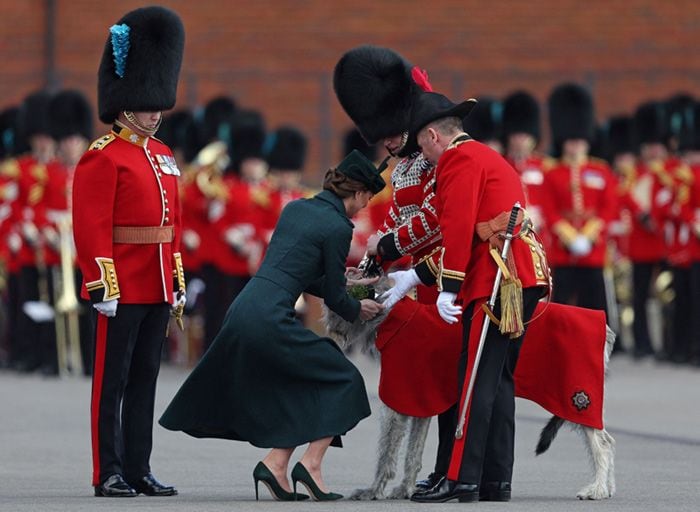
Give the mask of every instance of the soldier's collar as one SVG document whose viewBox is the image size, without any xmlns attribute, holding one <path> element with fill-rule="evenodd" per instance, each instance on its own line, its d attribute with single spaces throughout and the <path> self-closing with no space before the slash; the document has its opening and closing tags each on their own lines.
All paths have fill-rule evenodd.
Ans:
<svg viewBox="0 0 700 512">
<path fill-rule="evenodd" d="M 144 137 L 136 133 L 123 124 L 119 121 L 115 121 L 112 127 L 112 132 L 118 137 L 132 144 L 144 147 L 147 145 L 148 137 Z"/>
</svg>

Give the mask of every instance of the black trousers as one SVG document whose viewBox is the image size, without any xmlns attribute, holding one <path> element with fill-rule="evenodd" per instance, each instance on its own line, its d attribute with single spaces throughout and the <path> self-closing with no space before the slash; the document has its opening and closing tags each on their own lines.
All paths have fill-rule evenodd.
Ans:
<svg viewBox="0 0 700 512">
<path fill-rule="evenodd" d="M 449 470 L 459 463 L 458 481 L 470 483 L 477 483 L 489 481 L 511 481 L 514 458 L 515 408 L 514 374 L 524 334 L 515 340 L 501 334 L 497 326 L 491 324 L 488 329 L 471 399 L 470 412 L 465 427 L 463 449 L 460 454 L 455 445 Z M 468 360 L 468 343 L 477 343 L 481 328 L 481 321 L 477 329 L 476 339 L 470 339 L 475 303 L 471 303 L 463 312 L 463 344 L 459 364 L 459 381 L 463 393 L 466 388 L 465 378 Z M 523 322 L 529 321 L 542 294 L 541 288 L 523 289 Z M 498 302 L 494 312 L 500 318 L 500 308 Z M 458 408 L 455 419 L 458 423 L 461 412 Z M 465 399 L 461 395 L 460 404 Z"/>
<path fill-rule="evenodd" d="M 633 321 L 634 355 L 642 355 L 653 354 L 653 350 L 650 337 L 647 310 L 647 303 L 650 291 L 651 279 L 658 269 L 658 263 L 633 263 L 633 305 L 634 317 Z"/>
<path fill-rule="evenodd" d="M 604 277 L 602 268 L 590 267 L 559 266 L 553 268 L 553 286 L 552 302 L 574 305 L 581 307 L 606 311 L 606 301 Z"/>
<path fill-rule="evenodd" d="M 675 295 L 672 304 L 672 320 L 670 328 L 670 343 L 667 351 L 675 362 L 686 362 L 691 358 L 690 349 L 691 345 L 692 302 L 691 287 L 692 285 L 691 268 L 672 267 L 673 277 L 673 288 Z M 700 313 L 698 310 L 696 314 Z"/>
<path fill-rule="evenodd" d="M 49 306 L 53 306 L 54 288 L 52 273 L 49 268 L 40 272 L 37 267 L 27 266 L 21 268 L 18 277 L 18 300 L 19 316 L 17 322 L 17 356 L 21 369 L 30 371 L 40 367 L 50 371 L 57 370 L 56 326 L 53 320 L 42 322 L 36 322 L 24 312 L 23 307 L 26 302 L 44 300 Z M 45 286 L 46 297 L 40 297 L 40 282 L 42 287 Z"/>
<path fill-rule="evenodd" d="M 93 466 L 93 485 L 98 485 L 114 474 L 122 474 L 127 481 L 135 481 L 150 472 L 149 462 L 152 446 L 152 435 L 156 384 L 169 314 L 169 303 L 153 304 L 118 304 L 117 315 L 111 318 L 95 313 L 95 348 L 92 386 L 91 419 Z"/>
</svg>

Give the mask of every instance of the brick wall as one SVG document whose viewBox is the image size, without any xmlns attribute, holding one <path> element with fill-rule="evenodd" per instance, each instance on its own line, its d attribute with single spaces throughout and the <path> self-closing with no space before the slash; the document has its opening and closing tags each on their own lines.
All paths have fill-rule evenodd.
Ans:
<svg viewBox="0 0 700 512">
<path fill-rule="evenodd" d="M 436 89 L 455 99 L 483 94 L 502 96 L 517 88 L 526 88 L 543 101 L 554 84 L 564 80 L 576 80 L 592 88 L 599 118 L 630 111 L 640 102 L 686 90 L 700 97 L 700 34 L 700 2 L 689 0 L 666 2 L 651 0 L 543 0 L 519 1 L 435 0 L 431 2 L 362 0 L 343 2 L 330 0 L 226 1 L 161 1 L 182 16 L 188 34 L 177 107 L 196 107 L 216 94 L 231 93 L 241 105 L 263 110 L 271 127 L 290 122 L 297 123 L 311 137 L 307 181 L 316 182 L 322 168 L 339 159 L 340 135 L 351 124 L 336 102 L 331 83 L 332 68 L 345 49 L 367 42 L 397 49 L 412 62 L 426 68 Z M 98 2 L 83 0 L 29 0 L 21 2 L 4 1 L 0 7 L 0 108 L 17 102 L 30 90 L 45 84 L 47 60 L 46 33 L 48 6 L 53 5 L 55 34 L 54 59 L 57 86 L 82 88 L 94 101 L 97 67 L 109 26 L 128 10 L 143 5 L 140 1 Z"/>
</svg>

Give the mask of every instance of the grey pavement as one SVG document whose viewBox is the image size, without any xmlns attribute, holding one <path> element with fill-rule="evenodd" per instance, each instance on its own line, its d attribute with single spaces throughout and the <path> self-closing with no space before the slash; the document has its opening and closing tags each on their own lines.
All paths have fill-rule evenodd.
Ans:
<svg viewBox="0 0 700 512">
<path fill-rule="evenodd" d="M 0 371 L 0 511 L 83 511 L 166 510 L 170 511 L 363 510 L 450 510 L 466 507 L 484 510 L 541 511 L 656 511 L 700 511 L 700 370 L 647 362 L 635 363 L 623 356 L 612 360 L 607 407 L 607 425 L 617 442 L 616 472 L 618 493 L 614 498 L 597 502 L 579 502 L 574 495 L 591 477 L 585 448 L 576 434 L 566 429 L 561 432 L 548 453 L 535 458 L 534 445 L 548 414 L 536 405 L 519 399 L 517 406 L 516 462 L 513 483 L 513 500 L 509 503 L 422 505 L 404 501 L 312 503 L 275 503 L 261 485 L 261 501 L 256 503 L 251 470 L 266 452 L 243 443 L 218 440 L 199 440 L 155 426 L 152 468 L 158 478 L 179 488 L 179 497 L 163 498 L 106 499 L 92 497 L 89 416 L 90 381 L 82 378 L 49 379 Z M 353 358 L 366 379 L 374 413 L 344 438 L 345 449 L 330 449 L 323 468 L 326 482 L 334 491 L 346 494 L 371 482 L 374 471 L 378 427 L 377 364 L 363 355 Z M 186 376 L 188 370 L 165 365 L 159 380 L 156 415 L 161 413 Z M 422 476 L 430 472 L 436 444 L 435 427 L 433 423 L 424 455 Z"/>
</svg>

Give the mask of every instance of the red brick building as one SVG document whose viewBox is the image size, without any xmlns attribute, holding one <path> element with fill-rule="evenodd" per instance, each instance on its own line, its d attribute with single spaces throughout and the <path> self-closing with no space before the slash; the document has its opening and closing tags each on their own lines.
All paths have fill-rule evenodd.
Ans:
<svg viewBox="0 0 700 512">
<path fill-rule="evenodd" d="M 341 53 L 358 44 L 371 43 L 394 48 L 414 63 L 427 69 L 436 89 L 455 99 L 483 94 L 500 97 L 517 88 L 526 88 L 543 101 L 555 83 L 572 79 L 592 88 L 599 118 L 632 110 L 639 102 L 653 98 L 662 99 L 682 90 L 700 97 L 700 2 L 689 0 L 663 2 L 656 0 L 574 0 L 490 1 L 464 0 L 404 1 L 358 0 L 343 2 L 330 0 L 222 1 L 161 0 L 181 15 L 188 33 L 177 107 L 197 107 L 216 94 L 229 93 L 242 105 L 264 111 L 270 127 L 289 122 L 297 123 L 311 138 L 307 180 L 314 184 L 321 175 L 321 169 L 339 160 L 341 132 L 351 124 L 338 105 L 331 84 L 332 70 Z M 145 5 L 143 1 L 97 2 L 85 0 L 0 1 L 0 109 L 19 102 L 25 94 L 44 85 L 80 88 L 95 100 L 96 72 L 109 26 L 130 9 Z"/>
</svg>

